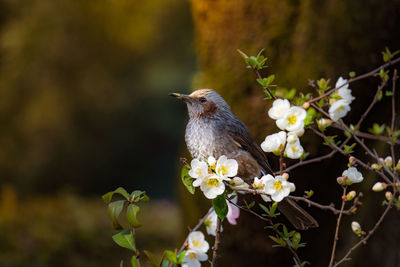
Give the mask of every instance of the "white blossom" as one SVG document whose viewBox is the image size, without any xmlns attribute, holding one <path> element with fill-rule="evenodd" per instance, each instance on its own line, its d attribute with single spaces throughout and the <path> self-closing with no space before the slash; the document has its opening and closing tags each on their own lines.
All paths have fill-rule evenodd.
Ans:
<svg viewBox="0 0 400 267">
<path fill-rule="evenodd" d="M 268 113 L 269 117 L 276 120 L 279 119 L 283 118 L 283 116 L 287 113 L 290 108 L 290 104 L 288 100 L 286 99 L 277 99 L 273 102 L 273 106 L 269 109 Z"/>
<path fill-rule="evenodd" d="M 294 183 L 289 182 L 290 192 L 294 192 L 296 189 L 296 187 Z"/>
<path fill-rule="evenodd" d="M 290 184 L 284 177 L 280 176 L 276 176 L 275 178 L 271 175 L 266 175 L 265 178 L 265 185 L 264 192 L 268 194 L 269 194 L 273 201 L 279 202 L 284 198 L 289 195 L 291 187 Z"/>
<path fill-rule="evenodd" d="M 289 109 L 281 118 L 276 121 L 276 125 L 282 130 L 293 131 L 298 131 L 304 128 L 304 118 L 305 120 L 307 114 L 305 110 L 301 107 L 295 106 Z"/>
<path fill-rule="evenodd" d="M 264 176 L 260 178 L 256 177 L 255 177 L 252 185 L 253 189 L 257 190 L 258 191 L 264 191 L 265 186 L 265 182 L 266 182 L 268 176 Z M 261 195 L 262 199 L 267 202 L 270 202 L 271 200 L 271 198 L 269 196 L 265 195 Z M 269 176 L 271 176 L 270 174 Z"/>
<path fill-rule="evenodd" d="M 343 177 L 348 179 L 349 180 L 353 183 L 359 183 L 363 181 L 363 177 L 361 173 L 357 170 L 358 169 L 354 167 L 350 167 L 342 173 L 342 175 Z"/>
<path fill-rule="evenodd" d="M 219 195 L 221 195 L 225 190 L 225 184 L 223 183 L 223 179 L 219 176 L 215 174 L 211 174 L 206 176 L 202 179 L 198 179 L 193 182 L 193 186 L 196 187 L 200 186 L 201 192 L 202 190 L 207 199 L 213 199 Z"/>
<path fill-rule="evenodd" d="M 185 256 L 182 262 L 183 262 L 182 267 L 200 267 L 201 265 L 200 261 L 205 261 L 208 259 L 208 255 L 205 253 L 197 253 L 196 251 L 192 250 L 187 250 L 185 254 Z"/>
<path fill-rule="evenodd" d="M 207 161 L 209 166 L 211 167 L 216 165 L 216 160 L 213 156 L 209 156 Z"/>
<path fill-rule="evenodd" d="M 346 79 L 341 78 L 343 77 L 339 77 L 338 81 L 336 83 L 336 88 L 339 88 L 337 92 L 340 97 L 344 100 L 348 102 L 348 104 L 352 104 L 350 103 L 356 98 L 351 95 L 351 89 L 348 88 L 349 84 L 347 82 L 349 81 Z M 345 84 L 347 85 L 344 85 Z"/>
<path fill-rule="evenodd" d="M 221 156 L 220 156 L 216 164 L 216 173 L 221 176 L 224 180 L 229 180 L 231 179 L 227 177 L 233 177 L 237 175 L 238 168 L 238 164 L 236 160 L 232 159 L 228 159 L 225 155 Z"/>
<path fill-rule="evenodd" d="M 292 144 L 296 142 L 299 139 L 296 133 L 294 132 L 289 132 L 287 135 L 287 140 L 288 144 Z"/>
<path fill-rule="evenodd" d="M 293 143 L 288 143 L 286 146 L 285 152 L 287 157 L 293 159 L 299 159 L 302 155 L 304 151 L 304 150 L 300 143 L 299 139 L 298 139 Z"/>
<path fill-rule="evenodd" d="M 216 236 L 217 221 L 218 217 L 218 216 L 214 210 L 212 210 L 210 214 L 209 214 L 204 222 L 204 224 L 206 228 L 207 233 L 210 235 Z M 222 225 L 221 228 L 222 230 Z"/>
<path fill-rule="evenodd" d="M 338 121 L 341 118 L 345 117 L 347 113 L 351 110 L 349 103 L 345 100 L 343 99 L 341 99 L 333 103 L 329 109 L 329 114 L 330 118 L 334 121 Z"/>
<path fill-rule="evenodd" d="M 261 148 L 266 152 L 272 152 L 281 150 L 284 146 L 286 141 L 286 132 L 284 131 L 280 131 L 280 132 L 270 135 L 268 135 L 265 139 L 265 141 L 261 143 Z"/>
<path fill-rule="evenodd" d="M 207 241 L 206 241 L 203 233 L 199 231 L 194 231 L 190 233 L 188 237 L 188 248 L 196 253 L 200 253 L 199 254 L 208 252 L 209 246 L 209 245 Z"/>
<path fill-rule="evenodd" d="M 191 169 L 188 173 L 192 178 L 201 179 L 207 175 L 208 175 L 208 167 L 206 162 L 201 161 L 197 159 L 193 159 L 191 162 Z"/>
</svg>

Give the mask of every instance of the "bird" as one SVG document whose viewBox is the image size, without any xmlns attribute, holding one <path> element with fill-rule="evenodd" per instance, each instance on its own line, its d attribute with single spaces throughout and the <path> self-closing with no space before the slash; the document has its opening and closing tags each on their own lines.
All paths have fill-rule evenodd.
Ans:
<svg viewBox="0 0 400 267">
<path fill-rule="evenodd" d="M 217 158 L 223 155 L 229 158 L 235 159 L 238 163 L 238 177 L 248 181 L 266 174 L 273 174 L 273 171 L 268 162 L 267 156 L 261 148 L 254 140 L 249 133 L 246 125 L 232 113 L 230 107 L 226 102 L 216 91 L 209 89 L 199 89 L 190 94 L 171 93 L 170 96 L 177 98 L 186 103 L 189 117 L 185 133 L 185 139 L 187 147 L 192 157 L 205 161 L 211 156 Z M 290 199 L 285 198 L 278 204 L 278 208 L 293 225 L 296 229 L 305 230 L 309 228 L 318 227 L 318 223 L 311 215 Z"/>
</svg>

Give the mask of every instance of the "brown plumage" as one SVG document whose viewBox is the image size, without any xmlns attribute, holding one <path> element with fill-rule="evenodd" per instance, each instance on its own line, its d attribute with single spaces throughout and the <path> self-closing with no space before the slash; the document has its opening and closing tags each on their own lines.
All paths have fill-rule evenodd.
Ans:
<svg viewBox="0 0 400 267">
<path fill-rule="evenodd" d="M 193 158 L 197 158 L 205 160 L 210 156 L 217 158 L 222 155 L 235 159 L 239 165 L 238 176 L 246 180 L 252 180 L 256 177 L 260 177 L 263 174 L 272 173 L 272 170 L 268 163 L 266 155 L 261 149 L 259 145 L 253 140 L 244 124 L 231 113 L 230 108 L 221 96 L 214 91 L 209 89 L 202 89 L 196 91 L 189 95 L 177 94 L 176 93 L 170 95 L 182 99 L 187 105 L 189 116 L 189 121 L 186 128 L 185 138 L 188 149 Z M 305 229 L 318 226 L 317 221 L 299 206 L 288 198 L 286 198 L 279 202 L 278 208 L 289 220 L 297 229 Z"/>
</svg>

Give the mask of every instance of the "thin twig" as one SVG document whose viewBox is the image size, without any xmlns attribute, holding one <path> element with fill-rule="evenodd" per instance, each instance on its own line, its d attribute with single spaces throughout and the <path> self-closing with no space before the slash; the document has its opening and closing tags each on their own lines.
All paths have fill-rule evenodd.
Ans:
<svg viewBox="0 0 400 267">
<path fill-rule="evenodd" d="M 310 206 L 313 206 L 318 208 L 322 210 L 328 210 L 332 211 L 332 213 L 336 215 L 340 213 L 340 210 L 336 209 L 333 203 L 329 205 L 322 205 L 316 202 L 309 200 L 308 198 L 295 196 L 289 196 L 287 197 L 296 201 L 302 201 L 306 203 Z M 361 204 L 358 200 L 364 195 L 360 192 L 356 198 L 354 199 L 353 204 L 350 208 L 346 209 L 341 212 L 346 215 L 351 215 L 355 213 L 355 208 L 357 208 L 357 206 Z"/>
<path fill-rule="evenodd" d="M 258 70 L 259 69 L 253 68 L 252 68 L 253 70 L 256 74 L 258 78 L 258 79 L 262 79 L 262 77 Z M 276 98 L 272 93 L 268 87 L 265 87 L 265 88 L 268 92 L 271 97 L 275 100 Z"/>
<path fill-rule="evenodd" d="M 399 62 L 400 62 L 400 57 L 398 58 L 390 61 L 371 71 L 366 73 L 350 79 L 345 83 L 339 87 L 335 88 L 334 88 L 330 90 L 324 94 L 318 97 L 310 99 L 308 102 L 311 103 L 315 102 L 323 98 L 328 96 L 337 90 L 346 85 L 356 81 L 359 80 L 369 77 L 373 76 L 379 71 L 384 68 L 395 64 Z"/>
<path fill-rule="evenodd" d="M 364 237 L 352 247 L 350 248 L 343 258 L 334 264 L 333 267 L 335 267 L 346 261 L 350 260 L 350 258 L 349 257 L 352 252 L 361 245 L 364 244 L 366 244 L 367 241 L 372 235 L 380 225 L 390 209 L 391 209 L 392 205 L 392 199 L 387 205 L 386 209 L 384 211 L 375 225 L 368 233 L 365 237 Z"/>
<path fill-rule="evenodd" d="M 249 213 L 266 222 L 271 226 L 275 225 L 274 224 L 271 219 L 262 216 L 250 209 L 241 206 L 229 200 L 230 203 L 235 206 Z M 287 246 L 287 247 L 292 254 L 294 258 L 295 263 L 299 266 L 300 266 L 302 262 L 297 253 L 294 249 L 289 246 Z M 277 234 L 281 237 L 283 237 L 281 233 L 275 228 L 272 228 L 276 234 Z"/>
<path fill-rule="evenodd" d="M 340 211 L 338 217 L 336 227 L 332 249 L 331 256 L 329 264 L 329 267 L 333 266 L 333 264 L 335 256 L 336 247 L 338 239 L 339 231 L 341 220 L 342 217 L 345 204 L 345 200 L 347 187 L 345 186 L 343 189 L 342 202 Z"/>
<path fill-rule="evenodd" d="M 216 263 L 218 254 L 217 254 L 220 242 L 221 234 L 221 220 L 218 216 L 217 218 L 217 222 L 216 233 L 215 240 L 213 248 L 213 257 L 211 263 L 211 267 L 216 267 L 217 265 Z"/>
<path fill-rule="evenodd" d="M 394 149 L 395 143 L 394 145 L 395 140 L 393 138 L 393 134 L 395 126 L 395 119 L 396 115 L 395 104 L 395 97 L 396 81 L 398 77 L 397 74 L 397 69 L 395 69 L 394 72 L 392 80 L 392 111 L 391 130 L 391 134 L 390 136 L 392 140 L 390 145 L 392 160 L 392 168 L 394 169 L 396 162 Z"/>
<path fill-rule="evenodd" d="M 177 254 L 179 254 L 185 249 L 189 234 L 195 231 L 201 227 L 204 223 L 207 218 L 212 211 L 212 208 L 210 208 L 208 212 L 203 216 L 195 227 L 189 231 L 189 233 L 182 245 Z"/>
</svg>

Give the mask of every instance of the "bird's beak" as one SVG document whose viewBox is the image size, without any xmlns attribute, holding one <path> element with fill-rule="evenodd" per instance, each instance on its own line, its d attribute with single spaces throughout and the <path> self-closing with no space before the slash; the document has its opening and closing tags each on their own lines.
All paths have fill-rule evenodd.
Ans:
<svg viewBox="0 0 400 267">
<path fill-rule="evenodd" d="M 190 101 L 191 99 L 191 97 L 189 95 L 176 93 L 170 93 L 169 96 L 176 97 L 174 98 L 180 99 L 185 102 Z"/>
</svg>

